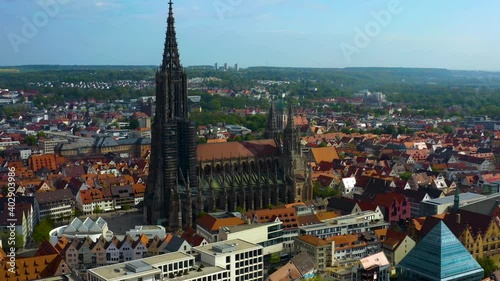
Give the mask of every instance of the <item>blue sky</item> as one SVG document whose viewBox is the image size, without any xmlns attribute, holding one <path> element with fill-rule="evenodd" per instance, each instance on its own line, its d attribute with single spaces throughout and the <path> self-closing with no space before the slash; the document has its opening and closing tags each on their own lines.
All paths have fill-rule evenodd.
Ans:
<svg viewBox="0 0 500 281">
<path fill-rule="evenodd" d="M 186 65 L 229 64 L 239 63 L 242 67 L 253 66 L 353 67 L 358 66 L 402 67 L 424 67 L 479 70 L 500 70 L 500 1 L 440 0 L 219 0 L 178 0 L 173 2 L 182 63 Z M 81 65 L 156 65 L 160 63 L 166 26 L 167 0 L 0 0 L 0 65 L 50 64 Z M 55 5 L 54 13 L 49 14 L 42 8 L 47 2 Z M 374 14 L 385 15 L 382 20 Z"/>
</svg>

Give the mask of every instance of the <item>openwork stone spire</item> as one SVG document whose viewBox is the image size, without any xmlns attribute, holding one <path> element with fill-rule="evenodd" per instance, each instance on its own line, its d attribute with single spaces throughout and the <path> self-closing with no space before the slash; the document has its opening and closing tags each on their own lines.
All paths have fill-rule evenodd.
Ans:
<svg viewBox="0 0 500 281">
<path fill-rule="evenodd" d="M 165 73 L 166 72 L 170 72 L 177 71 L 181 70 L 180 58 L 178 48 L 175 29 L 175 20 L 173 14 L 173 5 L 172 1 L 169 1 L 169 13 L 167 21 L 167 29 L 164 49 L 163 60 L 161 71 Z"/>
</svg>

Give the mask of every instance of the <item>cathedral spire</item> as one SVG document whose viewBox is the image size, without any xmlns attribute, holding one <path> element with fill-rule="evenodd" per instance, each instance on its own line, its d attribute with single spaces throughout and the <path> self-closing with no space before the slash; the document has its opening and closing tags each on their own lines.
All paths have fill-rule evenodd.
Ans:
<svg viewBox="0 0 500 281">
<path fill-rule="evenodd" d="M 156 224 L 160 223 L 174 230 L 182 226 L 190 225 L 193 208 L 191 191 L 198 192 L 198 179 L 196 173 L 196 132 L 194 124 L 189 120 L 188 91 L 188 84 L 187 74 L 181 66 L 175 28 L 175 22 L 173 12 L 173 2 L 168 0 L 168 10 L 167 28 L 162 63 L 156 74 L 156 104 L 155 117 L 152 127 L 150 174 L 146 188 L 145 203 L 146 208 L 145 219 L 148 224 Z M 184 184 L 185 188 L 178 188 Z"/>
<path fill-rule="evenodd" d="M 176 70 L 181 70 L 180 58 L 178 50 L 178 46 L 176 37 L 175 26 L 175 20 L 173 14 L 173 4 L 171 0 L 169 2 L 169 13 L 167 21 L 167 29 L 164 49 L 163 60 L 161 68 L 161 72 L 170 72 Z"/>
</svg>

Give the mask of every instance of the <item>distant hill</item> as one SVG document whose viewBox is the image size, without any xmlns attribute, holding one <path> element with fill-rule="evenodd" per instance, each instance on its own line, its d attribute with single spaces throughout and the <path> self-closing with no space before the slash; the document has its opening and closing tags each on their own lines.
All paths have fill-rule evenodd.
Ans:
<svg viewBox="0 0 500 281">
<path fill-rule="evenodd" d="M 2 68 L 3 69 L 16 69 L 20 72 L 26 72 L 49 71 L 58 71 L 81 70 L 146 70 L 155 69 L 155 66 L 141 66 L 119 65 L 94 65 L 96 66 L 88 65 L 24 65 L 22 66 L 10 66 L 0 67 L 0 72 Z"/>
<path fill-rule="evenodd" d="M 19 73 L 20 71 L 19 69 L 15 68 L 0 68 L 0 73 Z"/>
</svg>

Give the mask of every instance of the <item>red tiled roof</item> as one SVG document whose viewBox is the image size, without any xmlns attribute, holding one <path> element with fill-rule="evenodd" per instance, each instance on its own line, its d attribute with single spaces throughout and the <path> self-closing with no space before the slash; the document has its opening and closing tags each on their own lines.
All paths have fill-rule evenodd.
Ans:
<svg viewBox="0 0 500 281">
<path fill-rule="evenodd" d="M 243 157 L 241 158 L 250 157 L 269 157 L 278 156 L 279 151 L 274 140 L 268 139 L 270 140 L 263 140 L 247 141 L 239 143 L 239 142 L 216 143 L 210 144 L 199 144 L 197 147 L 197 155 L 198 161 L 209 161 L 213 159 L 225 159 Z"/>
<path fill-rule="evenodd" d="M 221 218 L 216 218 L 209 214 L 207 214 L 197 219 L 197 224 L 204 228 L 205 229 L 210 231 L 214 231 L 218 230 L 222 227 L 227 226 L 234 226 L 241 225 L 246 223 L 245 221 L 237 217 Z"/>
<path fill-rule="evenodd" d="M 278 218 L 283 224 L 284 229 L 294 228 L 298 227 L 298 223 L 297 214 L 295 208 L 276 208 L 272 209 L 268 209 L 256 210 L 252 211 L 252 215 L 256 218 L 259 223 L 271 222 Z"/>
<path fill-rule="evenodd" d="M 195 230 L 193 228 L 189 227 L 182 233 L 181 238 L 182 238 L 187 241 L 190 245 L 194 247 L 196 246 L 200 246 L 201 244 L 205 239 L 205 238 L 197 234 Z"/>
<path fill-rule="evenodd" d="M 9 281 L 32 280 L 43 278 L 58 276 L 64 274 L 72 273 L 70 269 L 60 255 L 56 254 L 51 254 L 53 255 L 38 256 L 27 258 L 20 258 L 16 259 L 17 274 L 12 274 L 8 272 L 9 266 L 6 262 L 0 266 L 0 275 L 2 281 Z M 63 268 L 62 264 L 65 264 Z"/>
<path fill-rule="evenodd" d="M 394 200 L 399 203 L 400 202 L 402 202 L 405 198 L 405 196 L 401 194 L 395 193 L 386 193 L 384 194 L 377 194 L 374 200 L 375 204 L 389 208 Z"/>
</svg>

